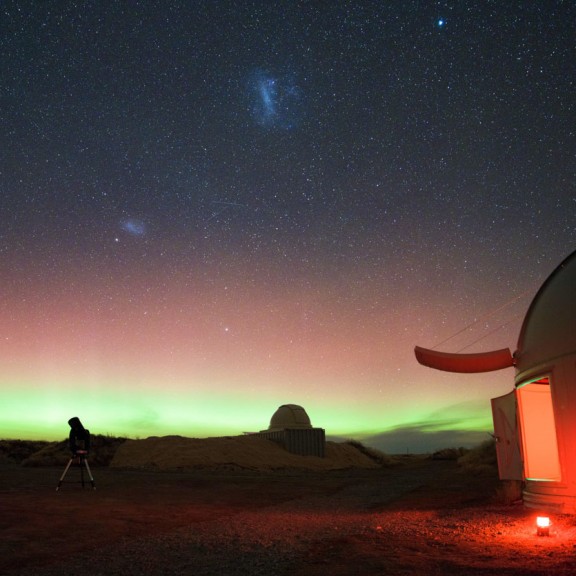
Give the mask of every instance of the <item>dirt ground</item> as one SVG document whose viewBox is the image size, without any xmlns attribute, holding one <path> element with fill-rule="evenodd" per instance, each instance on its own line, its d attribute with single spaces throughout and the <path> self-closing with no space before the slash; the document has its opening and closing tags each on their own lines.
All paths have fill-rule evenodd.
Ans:
<svg viewBox="0 0 576 576">
<path fill-rule="evenodd" d="M 96 491 L 88 483 L 82 488 L 78 469 L 71 469 L 60 491 L 55 490 L 62 469 L 52 468 L 24 468 L 3 463 L 0 475 L 0 574 L 16 574 L 25 569 L 64 565 L 70 557 L 145 537 L 173 533 L 181 528 L 218 519 L 232 518 L 242 512 L 273 508 L 283 504 L 346 493 L 357 485 L 385 486 L 391 479 L 417 477 L 423 479 L 418 487 L 391 499 L 372 498 L 366 509 L 359 511 L 365 518 L 365 528 L 357 533 L 333 534 L 309 542 L 289 572 L 295 576 L 352 575 L 366 576 L 422 574 L 535 576 L 540 575 L 561 576 L 576 574 L 576 520 L 572 517 L 554 517 L 550 537 L 536 537 L 535 512 L 518 505 L 503 505 L 494 499 L 499 482 L 490 473 L 463 473 L 455 463 L 416 459 L 388 469 L 323 472 L 292 471 L 268 473 L 232 471 L 152 472 L 93 469 Z"/>
</svg>

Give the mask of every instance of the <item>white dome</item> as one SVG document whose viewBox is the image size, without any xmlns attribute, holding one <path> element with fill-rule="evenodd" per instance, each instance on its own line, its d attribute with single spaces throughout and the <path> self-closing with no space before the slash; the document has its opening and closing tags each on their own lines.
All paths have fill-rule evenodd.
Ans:
<svg viewBox="0 0 576 576">
<path fill-rule="evenodd" d="M 576 353 L 576 251 L 560 264 L 544 283 L 534 298 L 526 315 L 519 337 L 517 350 L 515 354 L 517 371 L 521 373 L 556 358 Z"/>
<path fill-rule="evenodd" d="M 272 416 L 268 430 L 271 431 L 275 430 L 294 429 L 311 429 L 312 427 L 311 422 L 304 408 L 293 404 L 281 405 Z"/>
</svg>

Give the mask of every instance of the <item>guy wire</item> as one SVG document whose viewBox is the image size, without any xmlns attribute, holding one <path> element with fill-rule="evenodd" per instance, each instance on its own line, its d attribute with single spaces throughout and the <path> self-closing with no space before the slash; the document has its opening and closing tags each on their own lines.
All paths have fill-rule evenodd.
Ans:
<svg viewBox="0 0 576 576">
<path fill-rule="evenodd" d="M 435 345 L 431 349 L 433 350 L 476 325 L 477 323 L 490 317 L 511 305 L 534 290 L 531 288 L 514 297 L 502 305 L 486 313 L 445 339 Z M 510 322 L 513 318 L 489 333 L 490 334 L 500 329 Z M 467 348 L 486 336 L 482 336 L 480 339 L 465 347 Z"/>
<path fill-rule="evenodd" d="M 514 315 L 507 320 L 506 321 L 490 331 L 488 333 L 484 334 L 477 339 L 457 351 L 456 353 L 459 353 L 469 348 L 478 342 L 482 340 L 503 328 L 509 324 L 514 320 L 521 316 L 521 313 L 519 313 Z"/>
</svg>

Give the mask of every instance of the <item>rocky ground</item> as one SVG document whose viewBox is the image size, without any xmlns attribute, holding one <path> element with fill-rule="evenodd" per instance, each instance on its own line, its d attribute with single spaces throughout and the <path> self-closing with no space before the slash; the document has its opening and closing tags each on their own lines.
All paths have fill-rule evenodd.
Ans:
<svg viewBox="0 0 576 576">
<path fill-rule="evenodd" d="M 59 492 L 54 491 L 61 469 L 30 469 L 4 464 L 0 482 L 0 573 L 14 575 L 209 575 L 382 575 L 435 574 L 468 575 L 500 574 L 509 576 L 564 575 L 576 573 L 576 520 L 571 517 L 556 517 L 548 539 L 535 535 L 535 513 L 519 505 L 504 505 L 496 498 L 498 483 L 492 470 L 462 471 L 455 462 L 413 458 L 391 467 L 374 470 L 346 470 L 318 472 L 288 470 L 264 473 L 236 471 L 153 472 L 92 469 L 98 488 L 94 491 L 77 483 L 64 484 Z"/>
</svg>

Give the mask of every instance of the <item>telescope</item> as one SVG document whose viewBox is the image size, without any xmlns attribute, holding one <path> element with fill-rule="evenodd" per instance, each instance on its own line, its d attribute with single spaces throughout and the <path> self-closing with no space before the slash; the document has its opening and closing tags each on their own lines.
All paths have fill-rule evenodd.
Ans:
<svg viewBox="0 0 576 576">
<path fill-rule="evenodd" d="M 71 429 L 69 436 L 69 446 L 73 456 L 80 454 L 88 454 L 90 447 L 90 433 L 88 429 L 85 429 L 78 417 L 73 417 L 68 422 Z"/>
<path fill-rule="evenodd" d="M 90 431 L 84 427 L 78 417 L 73 417 L 68 422 L 71 429 L 69 435 L 69 445 L 72 455 L 56 487 L 56 491 L 59 490 L 71 465 L 75 462 L 80 468 L 80 481 L 83 488 L 85 484 L 84 479 L 84 469 L 86 469 L 93 489 L 95 489 L 95 484 L 87 459 L 90 448 Z"/>
</svg>

